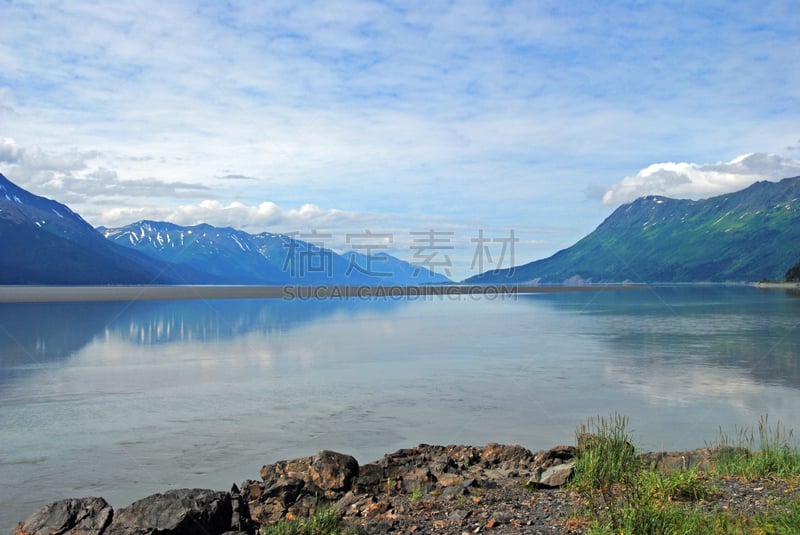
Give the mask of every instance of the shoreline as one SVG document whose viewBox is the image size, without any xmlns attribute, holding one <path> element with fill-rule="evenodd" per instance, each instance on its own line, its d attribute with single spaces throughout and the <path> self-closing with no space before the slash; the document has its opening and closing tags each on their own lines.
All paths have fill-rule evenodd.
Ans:
<svg viewBox="0 0 800 535">
<path fill-rule="evenodd" d="M 587 435 L 578 446 L 564 445 L 534 453 L 522 446 L 491 443 L 484 446 L 435 446 L 424 444 L 399 450 L 362 466 L 350 455 L 324 450 L 313 456 L 275 462 L 261 467 L 259 480 L 248 479 L 226 491 L 203 489 L 170 489 L 143 498 L 116 510 L 101 497 L 68 498 L 44 506 L 13 528 L 12 535 L 29 535 L 50 533 L 112 535 L 179 534 L 201 532 L 210 535 L 255 535 L 277 523 L 307 518 L 323 512 L 359 533 L 441 533 L 459 535 L 466 533 L 539 533 L 584 534 L 589 522 L 584 518 L 586 497 L 578 489 L 565 486 L 573 477 L 579 448 L 590 447 L 598 435 Z M 688 451 L 635 453 L 645 468 L 662 474 L 704 472 L 710 475 L 716 490 L 695 506 L 705 510 L 729 511 L 734 515 L 761 514 L 772 506 L 764 503 L 765 489 L 788 500 L 800 500 L 800 488 L 777 478 L 761 478 L 749 481 L 714 475 L 713 466 L 722 454 L 740 449 L 717 445 Z"/>
<path fill-rule="evenodd" d="M 61 286 L 21 285 L 17 286 L 0 286 L 0 303 L 59 302 L 140 301 L 230 299 L 282 299 L 297 300 L 353 298 L 384 298 L 388 299 L 411 298 L 474 296 L 484 296 L 488 298 L 505 298 L 523 294 L 571 292 L 633 290 L 649 288 L 645 285 L 534 286 L 512 285 L 436 285 L 402 286 L 246 286 L 197 285 L 177 286 L 158 285 L 146 286 Z"/>
<path fill-rule="evenodd" d="M 754 284 L 755 286 L 762 289 L 800 289 L 800 282 L 759 282 Z"/>
<path fill-rule="evenodd" d="M 639 290 L 670 286 L 681 287 L 690 286 L 742 286 L 763 289 L 800 290 L 800 282 L 700 282 L 676 283 L 625 283 L 593 284 L 569 286 L 561 285 L 527 285 L 523 284 L 495 285 L 467 285 L 463 284 L 386 286 L 340 285 L 167 285 L 0 285 L 0 303 L 94 302 L 247 299 L 279 299 L 290 300 L 374 298 L 393 299 L 483 297 L 490 299 L 512 298 L 518 295 L 546 293 L 621 291 Z"/>
</svg>

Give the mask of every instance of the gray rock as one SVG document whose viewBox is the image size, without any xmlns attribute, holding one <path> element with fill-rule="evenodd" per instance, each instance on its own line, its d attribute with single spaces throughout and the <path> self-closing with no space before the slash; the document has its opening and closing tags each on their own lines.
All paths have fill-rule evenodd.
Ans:
<svg viewBox="0 0 800 535">
<path fill-rule="evenodd" d="M 240 489 L 233 483 L 230 493 L 232 510 L 230 529 L 233 531 L 240 532 L 246 532 L 255 533 L 257 526 L 251 519 L 249 508 L 247 503 L 241 493 Z"/>
<path fill-rule="evenodd" d="M 655 470 L 665 473 L 696 468 L 703 470 L 707 470 L 713 467 L 716 460 L 721 454 L 746 455 L 748 450 L 727 446 L 720 446 L 711 448 L 701 448 L 687 451 L 677 452 L 649 452 L 640 455 L 644 465 Z"/>
<path fill-rule="evenodd" d="M 324 450 L 314 457 L 309 472 L 311 482 L 323 491 L 327 498 L 338 498 L 352 489 L 355 481 L 359 474 L 359 465 L 354 457 L 332 451 Z"/>
<path fill-rule="evenodd" d="M 356 491 L 359 493 L 367 493 L 378 494 L 381 490 L 386 491 L 387 476 L 384 474 L 385 470 L 383 466 L 377 462 L 361 466 L 356 485 Z"/>
<path fill-rule="evenodd" d="M 461 486 L 454 486 L 452 487 L 448 487 L 443 490 L 441 496 L 441 500 L 454 500 L 458 496 L 465 496 L 469 494 L 468 488 Z"/>
<path fill-rule="evenodd" d="M 246 481 L 242 484 L 241 498 L 248 508 L 252 520 L 262 524 L 273 523 L 285 517 L 302 517 L 313 514 L 319 507 L 340 499 L 354 488 L 361 469 L 353 456 L 325 450 L 314 456 L 282 461 L 263 466 L 261 472 L 262 482 Z"/>
<path fill-rule="evenodd" d="M 322 495 L 330 499 L 337 499 L 353 488 L 355 481 L 359 474 L 359 464 L 353 456 L 325 450 L 314 456 L 279 462 L 264 466 L 261 471 L 261 476 L 267 489 L 279 480 L 295 479 L 304 481 L 307 485 L 306 492 L 311 492 L 313 488 L 318 489 Z"/>
<path fill-rule="evenodd" d="M 577 449 L 575 446 L 565 445 L 560 445 L 539 453 L 535 456 L 535 465 L 546 468 L 553 465 L 563 463 L 572 460 L 577 455 Z"/>
<path fill-rule="evenodd" d="M 565 485 L 571 478 L 574 472 L 575 462 L 571 461 L 566 463 L 554 465 L 541 471 L 536 471 L 531 477 L 528 484 L 538 488 L 556 488 Z"/>
<path fill-rule="evenodd" d="M 113 509 L 103 498 L 93 497 L 87 497 L 78 499 L 67 499 L 49 504 L 27 518 L 24 522 L 20 523 L 12 533 L 14 535 L 87 535 L 101 534 L 111 521 L 113 514 Z"/>
<path fill-rule="evenodd" d="M 288 507 L 297 500 L 305 486 L 305 481 L 301 479 L 291 478 L 282 478 L 275 481 L 270 485 L 265 487 L 262 494 L 265 500 L 273 498 L 278 499 L 284 507 Z"/>
<path fill-rule="evenodd" d="M 112 535 L 189 535 L 200 533 L 207 535 L 219 535 L 231 529 L 232 507 L 230 493 L 203 489 L 178 489 L 152 495 L 137 501 L 115 513 L 111 524 L 105 534 Z"/>
<path fill-rule="evenodd" d="M 504 445 L 493 443 L 489 443 L 480 452 L 481 462 L 485 468 L 499 466 L 506 468 L 526 466 L 534 461 L 534 455 L 528 449 L 518 445 Z"/>
</svg>

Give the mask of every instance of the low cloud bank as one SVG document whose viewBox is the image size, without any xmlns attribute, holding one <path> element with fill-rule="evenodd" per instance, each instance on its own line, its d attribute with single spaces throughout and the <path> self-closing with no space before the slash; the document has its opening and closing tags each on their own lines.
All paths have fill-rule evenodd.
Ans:
<svg viewBox="0 0 800 535">
<path fill-rule="evenodd" d="M 714 164 L 680 163 L 669 162 L 653 164 L 641 170 L 635 175 L 626 177 L 606 191 L 603 196 L 603 204 L 608 205 L 618 205 L 646 195 L 662 195 L 671 197 L 699 199 L 732 192 L 743 189 L 757 181 L 764 180 L 776 180 L 800 175 L 800 161 L 773 154 L 763 153 L 749 153 L 738 157 L 728 162 L 719 162 Z"/>
</svg>

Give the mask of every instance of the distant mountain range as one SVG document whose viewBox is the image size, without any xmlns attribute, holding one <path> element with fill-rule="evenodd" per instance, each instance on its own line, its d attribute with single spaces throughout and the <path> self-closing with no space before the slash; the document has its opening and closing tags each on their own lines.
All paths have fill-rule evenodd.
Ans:
<svg viewBox="0 0 800 535">
<path fill-rule="evenodd" d="M 0 258 L 0 284 L 120 284 L 171 283 L 190 276 L 206 282 L 215 282 L 184 268 L 155 261 L 147 256 L 118 246 L 107 240 L 89 224 L 65 205 L 30 193 L 14 184 L 0 174 L 0 247 L 2 251 Z"/>
<path fill-rule="evenodd" d="M 453 282 L 445 276 L 382 253 L 368 256 L 352 251 L 340 254 L 314 244 L 285 235 L 266 232 L 253 235 L 240 230 L 216 227 L 206 224 L 191 226 L 181 226 L 165 222 L 141 221 L 121 228 L 97 228 L 107 239 L 121 246 L 137 251 L 154 259 L 192 268 L 210 275 L 231 284 L 289 284 L 318 285 L 333 284 L 400 285 L 437 283 L 445 284 Z"/>
<path fill-rule="evenodd" d="M 229 228 L 219 228 L 204 224 L 190 227 L 184 227 L 165 222 L 143 221 L 115 229 L 93 227 L 65 205 L 33 194 L 16 185 L 0 173 L 0 284 L 200 284 L 327 285 L 397 285 L 451 283 L 445 276 L 385 254 L 366 256 L 353 252 L 342 254 L 281 234 L 263 233 L 255 235 Z"/>
<path fill-rule="evenodd" d="M 447 277 L 382 253 L 366 256 L 354 250 L 341 254 L 288 235 L 269 233 L 251 234 L 239 230 L 208 225 L 182 226 L 164 222 L 142 221 L 123 227 L 95 229 L 67 206 L 21 189 L 0 173 L 0 284 L 239 284 L 280 285 L 396 285 L 452 283 Z M 776 182 L 759 182 L 739 192 L 696 201 L 649 195 L 619 207 L 595 230 L 574 245 L 550 257 L 513 268 L 489 271 L 465 280 L 466 284 L 559 284 L 633 282 L 705 282 L 782 280 L 789 268 L 800 261 L 800 176 Z"/>
<path fill-rule="evenodd" d="M 595 230 L 572 246 L 544 259 L 508 269 L 489 271 L 463 281 L 472 284 L 529 283 L 554 284 L 624 282 L 706 282 L 782 280 L 790 267 L 800 261 L 800 176 L 776 182 L 760 181 L 741 191 L 697 201 L 654 196 L 643 197 L 619 207 Z"/>
</svg>

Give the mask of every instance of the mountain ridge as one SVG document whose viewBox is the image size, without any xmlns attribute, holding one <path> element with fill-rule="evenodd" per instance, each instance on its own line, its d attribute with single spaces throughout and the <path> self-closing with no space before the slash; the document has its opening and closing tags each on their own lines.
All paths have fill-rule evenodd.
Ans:
<svg viewBox="0 0 800 535">
<path fill-rule="evenodd" d="M 108 241 L 92 226 L 67 206 L 56 201 L 33 194 L 13 183 L 0 172 L 0 242 L 3 252 L 0 262 L 0 284 L 179 284 L 188 278 L 213 283 L 215 279 L 188 269 L 160 262 L 134 251 L 122 248 Z"/>
<path fill-rule="evenodd" d="M 620 206 L 593 231 L 570 247 L 561 250 L 549 257 L 511 268 L 490 271 L 464 280 L 468 284 L 528 283 L 569 284 L 575 283 L 666 282 L 753 282 L 763 279 L 779 279 L 800 257 L 800 177 L 791 177 L 777 182 L 759 181 L 742 190 L 699 200 L 679 199 L 653 195 L 642 197 Z"/>
<path fill-rule="evenodd" d="M 268 232 L 252 234 L 229 227 L 215 227 L 206 223 L 190 226 L 147 220 L 117 228 L 93 227 L 65 204 L 33 194 L 13 183 L 0 173 L 0 243 L 5 251 L 0 260 L 0 284 L 213 284 L 316 285 L 365 284 L 369 285 L 452 284 L 448 278 L 382 252 L 368 257 L 354 250 L 341 254 L 287 235 Z M 800 176 L 774 182 L 761 180 L 740 191 L 697 200 L 648 195 L 620 206 L 586 237 L 549 257 L 515 267 L 489 271 L 462 281 L 467 284 L 564 284 L 642 282 L 753 282 L 764 279 L 780 280 L 800 256 Z"/>
<path fill-rule="evenodd" d="M 415 266 L 385 253 L 367 256 L 355 251 L 348 251 L 340 254 L 316 244 L 297 239 L 285 234 L 266 232 L 253 234 L 229 227 L 217 227 L 204 223 L 191 226 L 183 226 L 172 223 L 143 220 L 118 228 L 98 227 L 105 237 L 122 246 L 137 250 L 156 259 L 189 266 L 210 273 L 228 283 L 263 284 L 337 285 L 356 284 L 373 285 L 448 284 L 453 282 L 446 277 L 430 271 L 423 266 Z"/>
<path fill-rule="evenodd" d="M 390 285 L 451 284 L 451 280 L 422 266 L 415 266 L 387 254 L 365 256 L 355 252 L 341 254 L 285 234 L 266 232 L 253 234 L 229 227 L 216 227 L 206 223 L 191 226 L 148 220 L 113 229 L 103 227 L 95 228 L 64 204 L 33 194 L 13 183 L 0 173 L 0 245 L 4 252 L 0 260 L 0 284 L 64 284 L 118 285 L 123 284 L 225 284 L 260 285 Z M 370 265 L 380 266 L 382 271 L 370 272 Z"/>
</svg>

